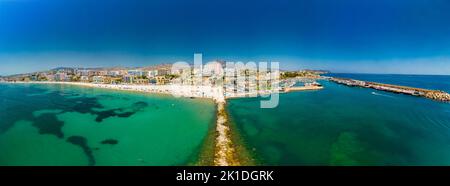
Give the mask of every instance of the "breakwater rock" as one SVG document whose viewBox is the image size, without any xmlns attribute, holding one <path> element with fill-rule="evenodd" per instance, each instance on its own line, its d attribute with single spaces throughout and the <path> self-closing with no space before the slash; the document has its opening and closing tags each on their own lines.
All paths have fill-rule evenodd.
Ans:
<svg viewBox="0 0 450 186">
<path fill-rule="evenodd" d="M 359 87 L 370 88 L 383 91 L 405 94 L 415 96 L 424 97 L 426 98 L 444 102 L 450 102 L 450 94 L 446 92 L 438 90 L 431 90 L 419 88 L 412 87 L 402 86 L 387 84 L 372 82 L 363 81 L 351 79 L 341 78 L 327 78 L 331 81 L 336 83 L 343 84 L 349 86 L 354 86 Z"/>
<path fill-rule="evenodd" d="M 214 165 L 219 166 L 235 166 L 240 164 L 235 155 L 235 150 L 232 142 L 231 135 L 230 127 L 228 125 L 228 121 L 226 112 L 225 107 L 225 102 L 217 102 L 217 123 L 216 130 L 217 134 L 216 139 L 215 152 Z"/>
</svg>

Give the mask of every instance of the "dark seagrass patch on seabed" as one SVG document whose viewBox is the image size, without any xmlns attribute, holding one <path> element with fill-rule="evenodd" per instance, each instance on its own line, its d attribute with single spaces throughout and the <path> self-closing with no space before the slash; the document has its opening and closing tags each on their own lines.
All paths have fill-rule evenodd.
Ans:
<svg viewBox="0 0 450 186">
<path fill-rule="evenodd" d="M 148 107 L 148 104 L 145 102 L 139 101 L 141 102 L 132 103 L 134 104 L 130 107 L 126 108 L 121 108 L 111 109 L 103 111 L 92 111 L 94 112 L 92 113 L 97 115 L 96 120 L 97 122 L 101 122 L 105 119 L 111 117 L 115 117 L 115 116 L 124 118 L 129 117 L 140 111 L 146 107 Z"/>
<path fill-rule="evenodd" d="M 32 125 L 33 126 L 39 129 L 39 134 L 49 134 L 54 135 L 59 138 L 63 138 L 64 136 L 63 132 L 62 131 L 62 127 L 64 126 L 64 122 L 61 121 L 57 119 L 56 115 L 52 113 L 45 113 L 35 118 Z"/>
<path fill-rule="evenodd" d="M 106 139 L 102 141 L 101 144 L 105 144 L 114 145 L 118 144 L 118 140 L 114 139 Z"/>
<path fill-rule="evenodd" d="M 16 101 L 18 103 L 14 107 L 8 108 L 0 115 L 8 115 L 3 120 L 0 126 L 0 133 L 5 132 L 19 120 L 28 120 L 33 122 L 32 126 L 37 128 L 40 134 L 49 134 L 54 135 L 59 138 L 64 138 L 64 135 L 61 129 L 64 124 L 64 122 L 57 119 L 57 115 L 69 112 L 87 113 L 97 115 L 96 122 L 101 122 L 105 119 L 111 117 L 129 117 L 148 106 L 148 103 L 141 101 L 136 102 L 131 105 L 120 108 L 115 108 L 102 111 L 97 110 L 106 108 L 99 102 L 98 97 L 94 97 L 78 96 L 81 94 L 70 93 L 72 94 L 61 94 L 61 91 L 48 91 L 44 94 L 41 93 L 47 90 L 46 89 L 35 87 L 26 87 L 17 90 L 8 99 L 14 101 L 18 97 L 26 98 L 26 95 L 34 94 L 32 104 L 28 104 L 28 100 Z M 51 109 L 58 109 L 63 111 L 59 113 L 48 113 L 38 116 L 34 116 L 33 112 L 41 110 L 47 110 Z M 113 97 L 110 95 L 103 95 L 103 97 Z M 16 111 L 20 109 L 20 113 Z M 74 95 L 78 95 L 75 98 Z"/>
<path fill-rule="evenodd" d="M 86 138 L 79 136 L 72 136 L 68 138 L 67 137 L 67 142 L 68 142 L 72 144 L 76 145 L 82 148 L 84 152 L 88 159 L 88 165 L 90 166 L 94 166 L 95 164 L 95 159 L 92 153 L 92 149 L 87 145 L 87 141 Z"/>
<path fill-rule="evenodd" d="M 141 101 L 136 102 L 131 105 L 132 106 L 120 108 L 116 108 L 100 111 L 94 110 L 97 109 L 101 109 L 105 107 L 99 103 L 97 98 L 94 98 L 85 97 L 81 98 L 73 98 L 69 100 L 75 103 L 73 106 L 67 105 L 71 108 L 63 112 L 66 112 L 73 111 L 81 113 L 88 113 L 92 114 L 97 115 L 97 116 L 95 120 L 97 122 L 101 122 L 105 119 L 109 118 L 110 117 L 123 117 L 121 118 L 129 117 L 133 115 L 137 112 L 149 106 L 148 103 Z"/>
<path fill-rule="evenodd" d="M 58 115 L 70 112 L 75 112 L 83 114 L 91 114 L 96 115 L 96 122 L 100 122 L 109 117 L 129 117 L 151 105 L 143 101 L 138 101 L 126 106 L 104 110 L 106 108 L 99 101 L 99 97 L 88 97 L 81 95 L 73 96 L 76 94 L 61 94 L 60 91 L 49 91 L 44 94 L 41 93 L 46 89 L 34 87 L 30 87 L 28 88 L 20 88 L 14 93 L 14 97 L 6 97 L 10 100 L 18 102 L 12 107 L 4 110 L 7 110 L 0 115 L 9 115 L 2 122 L 3 125 L 0 126 L 0 134 L 6 131 L 18 121 L 23 120 L 27 120 L 32 122 L 31 126 L 36 127 L 40 135 L 53 135 L 60 139 L 64 139 L 65 137 L 62 128 L 66 122 L 58 119 Z M 93 150 L 99 150 L 99 148 L 89 148 L 86 137 L 78 136 L 71 136 L 65 140 L 67 142 L 82 148 L 88 160 L 88 165 L 95 165 L 96 161 L 93 155 Z M 29 94 L 36 94 L 32 97 L 33 101 L 26 100 L 16 101 L 16 97 L 25 97 Z M 114 139 L 105 139 L 102 144 L 114 145 L 118 144 L 118 140 Z M 38 115 L 32 114 L 42 110 L 61 110 L 60 112 L 44 113 Z M 113 96 L 106 96 L 107 98 L 111 98 Z M 21 114 L 14 114 L 14 111 Z M 11 113 L 7 111 L 11 109 Z"/>
</svg>

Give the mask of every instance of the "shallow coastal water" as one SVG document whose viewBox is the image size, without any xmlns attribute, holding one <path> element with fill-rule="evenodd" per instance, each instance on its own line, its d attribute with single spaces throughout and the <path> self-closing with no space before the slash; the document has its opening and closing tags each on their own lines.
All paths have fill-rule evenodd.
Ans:
<svg viewBox="0 0 450 186">
<path fill-rule="evenodd" d="M 422 98 L 385 92 L 369 89 L 345 86 L 326 81 L 320 81 L 325 86 L 324 90 L 296 92 L 285 94 L 280 94 L 280 102 L 278 107 L 274 109 L 259 109 L 260 98 L 231 99 L 228 103 L 228 110 L 248 148 L 252 150 L 260 164 L 273 165 L 450 165 L 450 104 Z"/>
<path fill-rule="evenodd" d="M 201 99 L 193 99 L 175 98 L 163 95 L 146 95 L 138 93 L 65 85 L 10 84 L 0 84 L 0 165 L 184 165 L 195 159 L 210 127 L 214 125 L 215 107 L 212 101 Z"/>
</svg>

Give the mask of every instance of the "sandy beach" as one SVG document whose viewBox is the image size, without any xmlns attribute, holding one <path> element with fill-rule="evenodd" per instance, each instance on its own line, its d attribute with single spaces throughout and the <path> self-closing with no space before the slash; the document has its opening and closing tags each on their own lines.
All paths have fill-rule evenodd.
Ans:
<svg viewBox="0 0 450 186">
<path fill-rule="evenodd" d="M 148 93 L 172 94 L 175 97 L 183 97 L 206 98 L 213 99 L 216 103 L 225 102 L 225 98 L 223 92 L 223 88 L 219 87 L 205 86 L 179 85 L 171 84 L 173 85 L 145 85 L 123 84 L 99 84 L 79 82 L 66 82 L 32 81 L 27 82 L 15 82 L 13 83 L 36 84 L 60 84 L 81 86 L 99 88 L 118 90 L 134 91 Z"/>
</svg>

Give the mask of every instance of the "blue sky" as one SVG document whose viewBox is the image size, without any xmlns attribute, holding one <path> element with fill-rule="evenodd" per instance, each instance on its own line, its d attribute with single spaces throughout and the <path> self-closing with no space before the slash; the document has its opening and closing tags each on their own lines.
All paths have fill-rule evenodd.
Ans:
<svg viewBox="0 0 450 186">
<path fill-rule="evenodd" d="M 221 1 L 199 0 L 186 1 L 182 0 L 125 1 L 111 0 L 0 0 L 0 75 L 42 70 L 58 66 L 88 67 L 111 66 L 142 66 L 160 63 L 172 63 L 178 61 L 192 61 L 194 52 L 203 53 L 205 61 L 220 59 L 231 61 L 279 61 L 282 68 L 295 70 L 307 68 L 332 70 L 336 72 L 423 74 L 450 74 L 450 5 L 450 1 L 442 0 L 382 0 L 372 1 L 350 0 L 345 1 L 325 0 L 300 0 L 296 1 L 278 0 L 243 1 L 225 0 Z"/>
</svg>

